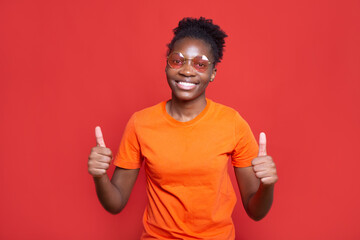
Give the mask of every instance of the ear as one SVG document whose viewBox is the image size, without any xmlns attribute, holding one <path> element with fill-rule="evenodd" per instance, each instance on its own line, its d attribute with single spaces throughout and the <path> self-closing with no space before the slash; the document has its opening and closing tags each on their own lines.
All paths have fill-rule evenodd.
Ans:
<svg viewBox="0 0 360 240">
<path fill-rule="evenodd" d="M 211 77 L 210 78 L 210 82 L 214 81 L 216 75 L 217 69 L 215 66 L 212 71 Z"/>
</svg>

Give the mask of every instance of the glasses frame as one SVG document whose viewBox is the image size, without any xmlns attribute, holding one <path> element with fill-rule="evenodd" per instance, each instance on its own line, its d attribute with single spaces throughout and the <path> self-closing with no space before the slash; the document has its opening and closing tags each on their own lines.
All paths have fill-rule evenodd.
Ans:
<svg viewBox="0 0 360 240">
<path fill-rule="evenodd" d="M 191 60 L 191 66 L 198 72 L 202 73 L 207 71 L 209 66 L 214 62 L 209 61 L 207 56 L 205 55 L 199 55 L 193 58 L 187 58 L 180 52 L 173 52 L 171 53 L 167 56 L 167 64 L 168 64 L 170 68 L 175 69 L 180 69 L 185 65 L 186 61 Z M 180 54 L 180 56 L 184 58 L 184 63 L 181 67 L 177 68 L 172 67 L 170 63 L 169 62 L 169 58 L 172 54 L 176 54 L 174 53 Z M 194 63 L 193 59 L 200 56 L 202 57 L 205 56 L 207 60 L 206 60 L 208 63 L 208 67 L 203 71 L 199 71 L 195 66 L 194 68 Z"/>
</svg>

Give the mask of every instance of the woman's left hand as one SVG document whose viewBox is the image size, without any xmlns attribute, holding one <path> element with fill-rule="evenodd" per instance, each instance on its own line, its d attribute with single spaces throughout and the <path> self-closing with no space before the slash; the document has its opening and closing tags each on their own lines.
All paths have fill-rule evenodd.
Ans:
<svg viewBox="0 0 360 240">
<path fill-rule="evenodd" d="M 260 134 L 259 143 L 259 150 L 258 157 L 254 158 L 252 161 L 252 166 L 255 173 L 256 177 L 260 179 L 262 184 L 266 186 L 274 185 L 277 182 L 278 178 L 277 173 L 276 166 L 271 156 L 268 156 L 266 150 L 266 137 L 265 133 L 261 132 Z"/>
</svg>

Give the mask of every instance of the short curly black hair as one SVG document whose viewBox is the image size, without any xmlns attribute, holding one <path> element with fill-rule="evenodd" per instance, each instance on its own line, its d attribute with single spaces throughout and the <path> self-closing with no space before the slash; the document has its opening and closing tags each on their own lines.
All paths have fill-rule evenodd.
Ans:
<svg viewBox="0 0 360 240">
<path fill-rule="evenodd" d="M 221 61 L 223 54 L 225 43 L 225 39 L 228 35 L 217 25 L 213 24 L 212 19 L 207 19 L 201 16 L 199 19 L 187 17 L 179 21 L 178 25 L 174 30 L 173 28 L 174 36 L 171 42 L 167 45 L 168 49 L 167 56 L 171 52 L 174 46 L 175 42 L 181 39 L 185 38 L 189 38 L 200 39 L 204 41 L 210 45 L 212 50 L 213 55 L 215 59 L 215 65 Z"/>
</svg>

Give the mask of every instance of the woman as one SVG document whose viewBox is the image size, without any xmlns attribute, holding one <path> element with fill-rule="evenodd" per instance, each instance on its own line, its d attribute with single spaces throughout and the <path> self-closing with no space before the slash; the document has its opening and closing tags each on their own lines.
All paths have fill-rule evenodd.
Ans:
<svg viewBox="0 0 360 240">
<path fill-rule="evenodd" d="M 275 165 L 271 157 L 266 155 L 266 144 L 265 135 L 261 133 L 259 148 L 248 125 L 235 110 L 207 99 L 205 93 L 208 84 L 214 80 L 217 71 L 216 66 L 222 59 L 225 34 L 212 20 L 184 18 L 174 30 L 174 37 L 168 46 L 168 53 L 166 71 L 167 80 L 172 92 L 172 99 L 135 113 L 128 122 L 114 163 L 117 167 L 110 182 L 106 172 L 112 158 L 111 150 L 105 147 L 100 128 L 96 128 L 97 147 L 92 148 L 88 163 L 88 171 L 94 178 L 98 198 L 106 210 L 112 213 L 119 213 L 126 205 L 143 161 L 146 172 L 148 203 L 143 216 L 144 231 L 141 239 L 235 239 L 235 233 L 231 215 L 236 201 L 236 197 L 227 170 L 227 163 L 230 156 L 234 168 L 244 208 L 249 216 L 255 220 L 260 220 L 266 215 L 272 204 L 274 185 L 278 178 Z"/>
</svg>

